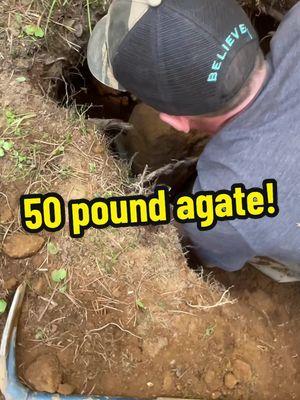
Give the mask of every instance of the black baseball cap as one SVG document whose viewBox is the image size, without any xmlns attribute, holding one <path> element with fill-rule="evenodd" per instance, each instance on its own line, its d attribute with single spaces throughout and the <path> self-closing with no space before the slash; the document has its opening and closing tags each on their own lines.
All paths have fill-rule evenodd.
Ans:
<svg viewBox="0 0 300 400">
<path fill-rule="evenodd" d="M 253 71 L 259 50 L 259 39 L 247 15 L 235 0 L 113 0 L 107 15 L 96 26 L 90 39 L 88 49 L 88 63 L 91 71 L 98 80 L 114 89 L 129 91 L 146 103 L 159 111 L 173 115 L 196 115 L 207 114 L 218 111 L 237 95 Z"/>
</svg>

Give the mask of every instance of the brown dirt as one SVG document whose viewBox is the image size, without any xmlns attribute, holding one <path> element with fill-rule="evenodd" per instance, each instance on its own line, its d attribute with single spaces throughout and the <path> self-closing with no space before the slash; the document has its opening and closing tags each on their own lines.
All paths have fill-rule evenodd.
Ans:
<svg viewBox="0 0 300 400">
<path fill-rule="evenodd" d="M 43 234 L 46 245 L 30 258 L 22 260 L 11 258 L 0 252 L 0 296 L 10 301 L 16 282 L 28 281 L 28 286 L 19 329 L 17 356 L 19 375 L 23 382 L 43 389 L 85 393 L 147 397 L 166 396 L 212 399 L 298 399 L 300 395 L 300 309 L 300 284 L 278 285 L 251 268 L 231 274 L 214 271 L 215 277 L 223 286 L 211 277 L 189 270 L 174 227 L 96 230 L 90 230 L 82 240 L 69 239 L 67 229 L 57 234 Z M 6 43 L 2 46 L 4 58 L 0 78 L 0 118 L 1 138 L 14 141 L 14 151 L 8 152 L 0 161 L 0 243 L 20 232 L 18 198 L 24 193 L 56 191 L 66 199 L 85 197 L 107 196 L 136 192 L 139 188 L 135 181 L 129 179 L 126 165 L 114 159 L 109 152 L 106 139 L 92 128 L 87 128 L 74 112 L 60 109 L 52 102 L 42 97 L 39 91 L 30 82 L 16 83 L 16 77 L 25 74 L 30 59 L 24 49 L 32 49 L 32 43 L 21 46 L 22 40 L 12 33 L 17 56 L 13 60 Z M 30 113 L 35 115 L 21 124 L 21 136 L 8 129 L 5 113 L 9 108 L 17 115 Z M 65 283 L 55 284 L 51 279 L 51 271 L 64 267 L 68 274 Z M 39 382 L 41 356 L 47 379 L 52 375 L 52 382 Z M 39 62 L 49 54 L 43 49 L 35 49 Z M 4 17 L 8 16 L 8 8 L 12 19 L 16 5 L 6 5 Z M 0 319 L 1 329 L 6 321 L 4 314 Z M 20 163 L 19 155 L 26 155 L 27 160 Z M 21 1 L 18 5 L 18 11 L 25 9 Z M 57 52 L 52 47 L 51 53 L 57 58 Z M 225 289 L 232 287 L 230 297 Z M 1 25 L 6 27 L 7 21 L 5 17 Z"/>
</svg>

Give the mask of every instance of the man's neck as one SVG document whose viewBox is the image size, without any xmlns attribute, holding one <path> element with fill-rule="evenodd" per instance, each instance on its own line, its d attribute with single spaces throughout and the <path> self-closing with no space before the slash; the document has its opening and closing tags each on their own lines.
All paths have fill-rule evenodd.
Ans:
<svg viewBox="0 0 300 400">
<path fill-rule="evenodd" d="M 229 112 L 219 116 L 210 117 L 208 116 L 199 117 L 195 118 L 191 118 L 191 128 L 193 129 L 205 131 L 208 133 L 215 134 L 222 128 L 231 120 L 242 112 L 245 111 L 256 97 L 262 88 L 267 77 L 267 63 L 265 63 L 264 67 L 258 72 L 254 80 L 251 88 L 251 92 L 247 98 L 238 106 Z"/>
</svg>

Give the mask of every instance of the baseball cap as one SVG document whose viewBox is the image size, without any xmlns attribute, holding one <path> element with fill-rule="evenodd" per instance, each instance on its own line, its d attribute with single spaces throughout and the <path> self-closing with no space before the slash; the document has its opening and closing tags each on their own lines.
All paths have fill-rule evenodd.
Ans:
<svg viewBox="0 0 300 400">
<path fill-rule="evenodd" d="M 93 75 L 101 82 L 115 89 L 130 92 L 147 104 L 159 111 L 173 115 L 195 115 L 206 114 L 218 111 L 230 101 L 241 89 L 253 70 L 259 49 L 259 39 L 247 15 L 235 0 L 113 0 L 107 15 L 97 23 L 88 44 L 88 65 Z"/>
</svg>

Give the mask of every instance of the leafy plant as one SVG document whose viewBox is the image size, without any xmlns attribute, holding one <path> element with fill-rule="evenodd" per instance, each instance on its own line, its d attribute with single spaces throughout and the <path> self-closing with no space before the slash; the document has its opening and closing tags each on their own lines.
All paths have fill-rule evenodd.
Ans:
<svg viewBox="0 0 300 400">
<path fill-rule="evenodd" d="M 8 133 L 12 133 L 16 136 L 21 136 L 22 134 L 21 129 L 21 125 L 25 120 L 30 119 L 36 117 L 36 114 L 30 113 L 17 115 L 13 110 L 9 109 L 5 112 L 6 121 L 8 128 Z"/>
<path fill-rule="evenodd" d="M 65 293 L 67 290 L 67 285 L 64 285 L 59 288 L 60 293 Z"/>
<path fill-rule="evenodd" d="M 215 332 L 216 325 L 212 326 L 209 326 L 206 330 L 204 336 L 204 337 L 208 337 L 207 338 L 212 336 Z"/>
<path fill-rule="evenodd" d="M 3 314 L 5 311 L 7 307 L 7 303 L 4 299 L 0 299 L 0 314 Z"/>
<path fill-rule="evenodd" d="M 26 35 L 31 36 L 37 38 L 43 38 L 45 34 L 43 29 L 40 27 L 36 25 L 28 25 L 23 28 L 25 29 L 23 29 Z"/>
<path fill-rule="evenodd" d="M 16 80 L 17 83 L 23 83 L 27 81 L 27 78 L 23 76 L 19 76 L 21 77 L 17 77 Z"/>
<path fill-rule="evenodd" d="M 59 249 L 57 245 L 52 242 L 49 242 L 47 245 L 47 250 L 49 254 L 53 255 L 57 255 L 59 253 Z"/>
<path fill-rule="evenodd" d="M 67 276 L 67 273 L 66 269 L 62 268 L 61 269 L 55 270 L 51 273 L 51 278 L 53 282 L 58 283 L 59 283 L 65 280 Z"/>
<path fill-rule="evenodd" d="M 1 139 L 0 142 L 0 158 L 5 156 L 6 152 L 10 151 L 14 145 L 14 143 L 10 141 L 8 141 Z"/>
<path fill-rule="evenodd" d="M 15 15 L 15 19 L 18 24 L 20 25 L 22 22 L 22 15 L 21 14 L 17 12 Z"/>
<path fill-rule="evenodd" d="M 13 154 L 13 156 L 16 162 L 16 167 L 20 170 L 24 170 L 29 164 L 30 166 L 30 161 L 27 156 L 22 153 L 18 152 L 20 151 L 15 150 Z"/>
<path fill-rule="evenodd" d="M 11 126 L 14 124 L 17 118 L 16 114 L 11 110 L 7 110 L 5 114 L 6 116 L 6 120 L 8 125 Z"/>
<path fill-rule="evenodd" d="M 89 165 L 89 172 L 91 173 L 95 173 L 96 171 L 96 163 L 94 162 L 90 162 Z"/>
<path fill-rule="evenodd" d="M 58 146 L 54 153 L 55 157 L 56 156 L 64 154 L 65 148 L 64 146 Z"/>
<path fill-rule="evenodd" d="M 114 197 L 114 193 L 111 191 L 107 191 L 104 195 L 103 197 L 106 199 L 108 199 Z"/>
<path fill-rule="evenodd" d="M 62 179 L 66 179 L 70 178 L 71 175 L 72 177 L 73 172 L 74 172 L 72 168 L 73 167 L 67 166 L 62 166 L 61 170 L 59 172 Z"/>
<path fill-rule="evenodd" d="M 38 340 L 44 340 L 48 337 L 47 336 L 45 332 L 42 328 L 37 328 L 35 335 L 35 339 Z"/>
<path fill-rule="evenodd" d="M 146 306 L 144 304 L 142 300 L 138 299 L 136 301 L 136 305 L 140 310 L 144 311 L 146 310 Z"/>
</svg>

